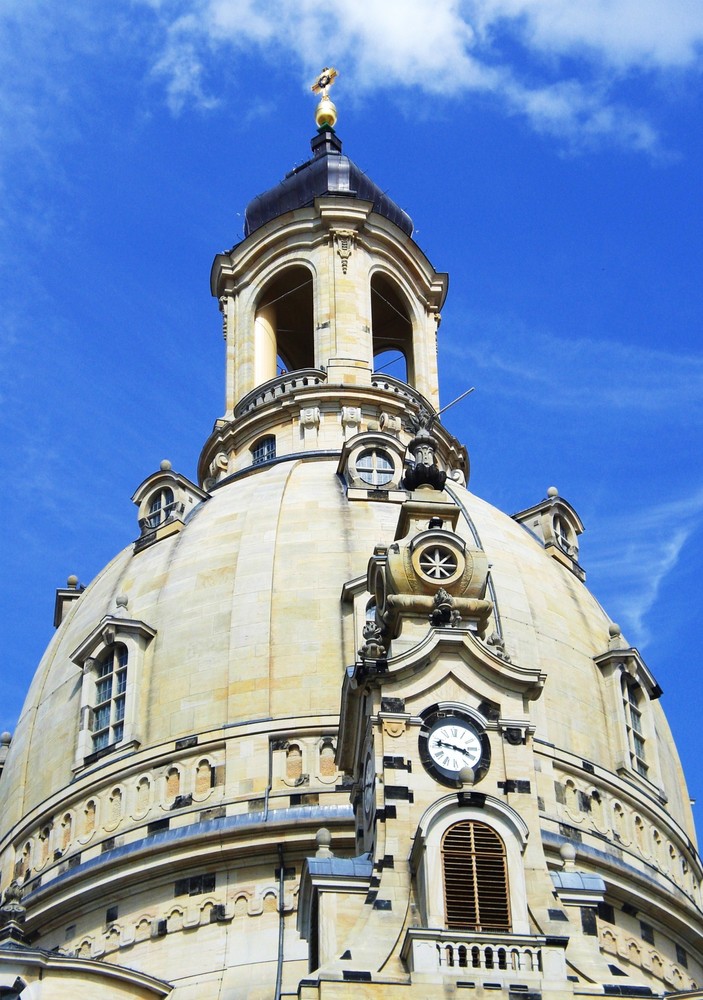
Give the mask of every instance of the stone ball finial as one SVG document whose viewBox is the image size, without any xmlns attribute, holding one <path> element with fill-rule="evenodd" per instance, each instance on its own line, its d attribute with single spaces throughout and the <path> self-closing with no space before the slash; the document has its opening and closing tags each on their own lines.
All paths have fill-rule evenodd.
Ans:
<svg viewBox="0 0 703 1000">
<path fill-rule="evenodd" d="M 0 745 L 5 746 L 9 746 L 11 742 L 12 738 L 12 734 L 8 731 L 4 731 L 0 736 Z"/>
<path fill-rule="evenodd" d="M 475 782 L 475 773 L 472 767 L 466 766 L 459 771 L 458 778 L 462 785 L 467 786 L 472 786 Z"/>
<path fill-rule="evenodd" d="M 577 855 L 576 849 L 573 843 L 569 842 L 564 842 L 560 848 L 560 854 L 565 864 L 573 864 Z"/>
<path fill-rule="evenodd" d="M 321 857 L 332 857 L 332 852 L 330 848 L 331 840 L 331 832 L 326 828 L 322 827 L 317 831 L 315 839 L 317 846 L 316 856 Z"/>
<path fill-rule="evenodd" d="M 621 634 L 620 626 L 612 621 L 608 628 L 610 638 L 615 638 Z"/>
<path fill-rule="evenodd" d="M 163 459 L 160 464 L 160 470 L 163 472 L 167 472 L 172 470 L 172 463 L 167 459 Z"/>
<path fill-rule="evenodd" d="M 115 601 L 117 607 L 122 608 L 127 608 L 128 604 L 128 597 L 125 593 L 121 593 L 116 596 Z"/>
<path fill-rule="evenodd" d="M 547 496 L 550 498 L 554 498 L 559 496 L 558 488 L 554 486 L 550 486 L 547 491 Z"/>
<path fill-rule="evenodd" d="M 72 574 L 67 577 L 67 587 L 71 589 L 76 589 L 78 585 L 78 576 Z"/>
<path fill-rule="evenodd" d="M 316 843 L 318 847 L 329 847 L 331 843 L 331 832 L 325 827 L 318 829 L 316 836 Z"/>
</svg>

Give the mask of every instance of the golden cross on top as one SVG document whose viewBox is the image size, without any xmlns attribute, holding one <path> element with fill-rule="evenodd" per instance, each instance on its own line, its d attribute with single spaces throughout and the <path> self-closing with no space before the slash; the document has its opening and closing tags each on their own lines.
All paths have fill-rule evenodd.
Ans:
<svg viewBox="0 0 703 1000">
<path fill-rule="evenodd" d="M 328 97 L 329 88 L 333 83 L 338 74 L 337 70 L 331 67 L 327 67 L 322 70 L 317 79 L 311 88 L 314 93 L 321 93 L 323 97 Z"/>
</svg>

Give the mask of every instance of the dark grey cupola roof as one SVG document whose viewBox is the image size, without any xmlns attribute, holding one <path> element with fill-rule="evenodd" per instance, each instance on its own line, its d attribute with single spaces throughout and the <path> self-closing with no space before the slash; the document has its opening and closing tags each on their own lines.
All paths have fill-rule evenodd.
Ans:
<svg viewBox="0 0 703 1000">
<path fill-rule="evenodd" d="M 413 225 L 411 218 L 386 194 L 348 157 L 342 154 L 342 142 L 332 129 L 323 129 L 311 140 L 312 158 L 286 175 L 284 179 L 274 187 L 252 199 L 247 206 L 245 213 L 245 237 L 249 235 L 270 220 L 290 211 L 313 204 L 316 197 L 334 195 L 371 202 L 375 212 L 390 220 L 408 235 L 412 235 Z"/>
</svg>

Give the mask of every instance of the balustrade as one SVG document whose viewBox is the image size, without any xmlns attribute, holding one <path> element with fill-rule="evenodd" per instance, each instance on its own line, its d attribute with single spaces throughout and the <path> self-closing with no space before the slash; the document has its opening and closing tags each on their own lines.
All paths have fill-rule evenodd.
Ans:
<svg viewBox="0 0 703 1000">
<path fill-rule="evenodd" d="M 413 973 L 489 973 L 507 981 L 518 979 L 532 980 L 544 975 L 551 979 L 558 979 L 566 974 L 564 954 L 566 939 L 557 939 L 536 935 L 476 933 L 425 928 L 408 928 L 403 948 L 403 957 Z"/>
</svg>

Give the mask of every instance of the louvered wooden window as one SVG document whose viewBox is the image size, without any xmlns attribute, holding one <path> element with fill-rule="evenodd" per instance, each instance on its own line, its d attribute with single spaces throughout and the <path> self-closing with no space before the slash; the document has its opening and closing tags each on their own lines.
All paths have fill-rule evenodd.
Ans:
<svg viewBox="0 0 703 1000">
<path fill-rule="evenodd" d="M 448 929 L 491 932 L 510 932 L 510 915 L 505 848 L 501 838 L 487 825 L 471 820 L 463 820 L 450 827 L 444 835 L 442 846 L 446 923 Z"/>
</svg>

